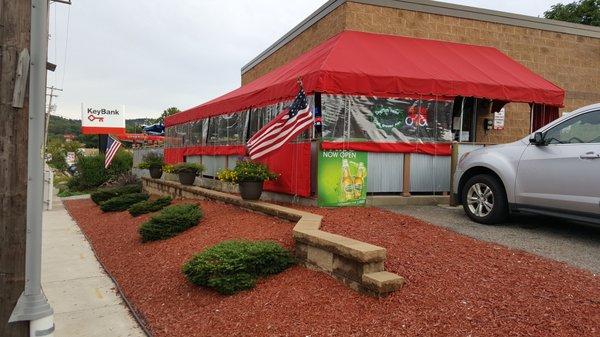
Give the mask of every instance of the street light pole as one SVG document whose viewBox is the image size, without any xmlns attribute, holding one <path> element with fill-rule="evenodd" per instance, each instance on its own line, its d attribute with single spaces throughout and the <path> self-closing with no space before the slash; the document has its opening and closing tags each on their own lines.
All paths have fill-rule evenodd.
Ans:
<svg viewBox="0 0 600 337">
<path fill-rule="evenodd" d="M 44 144 L 46 75 L 48 15 L 48 0 L 31 0 L 31 24 L 30 43 L 31 47 L 29 97 L 28 151 L 27 214 L 26 253 L 26 277 L 25 288 L 18 301 L 8 322 L 25 321 L 30 321 L 30 336 L 53 336 L 54 327 L 53 312 L 41 288 L 42 219 L 43 203 L 43 166 Z"/>
</svg>

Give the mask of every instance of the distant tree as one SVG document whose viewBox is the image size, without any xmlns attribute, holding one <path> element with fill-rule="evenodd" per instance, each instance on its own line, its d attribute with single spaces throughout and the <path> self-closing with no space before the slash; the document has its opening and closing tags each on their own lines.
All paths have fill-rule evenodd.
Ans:
<svg viewBox="0 0 600 337">
<path fill-rule="evenodd" d="M 177 107 L 171 107 L 165 110 L 164 110 L 160 117 L 156 119 L 156 123 L 164 123 L 164 118 L 168 116 L 172 115 L 176 113 L 181 112 Z"/>
<path fill-rule="evenodd" d="M 552 6 L 551 9 L 544 13 L 545 18 L 587 25 L 600 26 L 600 0 L 579 0 L 579 1 L 566 4 L 559 3 Z"/>
</svg>

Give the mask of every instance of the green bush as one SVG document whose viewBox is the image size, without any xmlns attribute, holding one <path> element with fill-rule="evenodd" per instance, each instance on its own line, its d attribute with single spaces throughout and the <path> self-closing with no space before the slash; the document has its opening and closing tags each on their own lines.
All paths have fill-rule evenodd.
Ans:
<svg viewBox="0 0 600 337">
<path fill-rule="evenodd" d="M 291 253 L 276 243 L 267 241 L 225 241 L 203 251 L 184 264 L 182 270 L 189 281 L 197 285 L 213 288 L 223 294 L 232 294 L 242 290 L 251 289 L 255 285 L 257 278 L 281 272 L 293 264 L 294 260 Z"/>
<path fill-rule="evenodd" d="M 112 212 L 123 211 L 127 209 L 134 204 L 148 199 L 150 195 L 143 193 L 133 193 L 131 194 L 119 195 L 101 203 L 100 206 L 101 210 L 105 212 Z"/>
<path fill-rule="evenodd" d="M 196 163 L 190 163 L 186 162 L 184 163 L 180 163 L 173 166 L 173 170 L 171 170 L 175 173 L 184 173 L 188 172 L 190 173 L 194 173 L 197 175 L 204 171 L 204 167 L 202 164 Z"/>
<path fill-rule="evenodd" d="M 71 181 L 70 180 L 69 188 L 73 190 L 90 190 L 98 187 L 110 180 L 116 178 L 123 173 L 131 170 L 133 163 L 132 155 L 128 152 L 124 150 L 119 150 L 113 159 L 108 169 L 104 169 L 104 164 L 105 158 L 104 154 L 91 156 L 79 155 L 78 154 L 76 164 L 77 172 Z"/>
<path fill-rule="evenodd" d="M 91 197 L 92 201 L 99 205 L 103 202 L 107 200 L 118 196 L 123 195 L 142 192 L 141 184 L 131 184 L 133 185 L 128 185 L 120 187 L 106 188 L 100 189 L 96 191 L 91 193 Z"/>
<path fill-rule="evenodd" d="M 149 200 L 140 202 L 133 205 L 129 208 L 129 213 L 135 217 L 144 214 L 158 211 L 171 204 L 172 199 L 169 195 L 155 200 Z"/>
<path fill-rule="evenodd" d="M 196 225 L 203 215 L 201 210 L 197 204 L 179 204 L 164 208 L 159 214 L 152 217 L 149 221 L 142 224 L 139 230 L 143 242 L 167 239 Z"/>
<path fill-rule="evenodd" d="M 139 165 L 138 167 L 141 169 L 160 168 L 162 168 L 164 164 L 164 159 L 162 154 L 157 152 L 150 152 L 143 156 L 142 161 Z"/>
</svg>

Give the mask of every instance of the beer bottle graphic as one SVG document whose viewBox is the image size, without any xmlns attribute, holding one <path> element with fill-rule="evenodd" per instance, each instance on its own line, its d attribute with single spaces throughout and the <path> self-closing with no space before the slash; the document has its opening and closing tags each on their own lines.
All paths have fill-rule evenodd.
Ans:
<svg viewBox="0 0 600 337">
<path fill-rule="evenodd" d="M 343 192 L 344 200 L 344 201 L 348 201 L 353 199 L 354 194 L 353 191 L 354 191 L 353 180 L 350 174 L 348 159 L 343 159 L 342 162 L 342 179 L 341 183 Z"/>
<path fill-rule="evenodd" d="M 365 170 L 364 163 L 360 162 L 358 167 L 356 176 L 354 179 L 354 199 L 360 199 L 362 195 L 362 191 L 364 184 Z"/>
</svg>

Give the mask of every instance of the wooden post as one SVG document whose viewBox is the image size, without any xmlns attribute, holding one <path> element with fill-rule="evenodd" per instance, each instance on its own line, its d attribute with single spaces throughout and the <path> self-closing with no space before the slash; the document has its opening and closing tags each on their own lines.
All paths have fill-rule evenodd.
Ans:
<svg viewBox="0 0 600 337">
<path fill-rule="evenodd" d="M 23 74 L 23 69 L 18 71 L 19 56 L 23 50 L 29 50 L 30 46 L 31 2 L 27 0 L 0 0 L 0 158 L 0 319 L 0 337 L 22 337 L 29 336 L 29 322 L 7 323 L 25 284 L 26 219 L 28 128 L 28 118 L 29 96 L 27 90 L 15 94 L 15 90 L 22 90 L 14 87 L 19 73 Z M 14 95 L 25 95 L 22 108 L 12 106 Z M 28 78 L 22 78 L 16 85 L 23 86 L 23 79 L 26 83 Z"/>
<path fill-rule="evenodd" d="M 450 194 L 450 200 L 449 202 L 450 206 L 457 206 L 458 202 L 454 197 L 453 190 L 454 192 L 454 187 L 457 182 L 454 181 L 454 176 L 458 162 L 459 148 L 460 144 L 456 142 L 453 142 L 452 145 L 451 161 Z"/>
<path fill-rule="evenodd" d="M 410 191 L 410 168 L 411 154 L 409 153 L 405 153 L 403 159 L 403 191 L 402 196 L 407 197 L 411 196 Z"/>
</svg>

